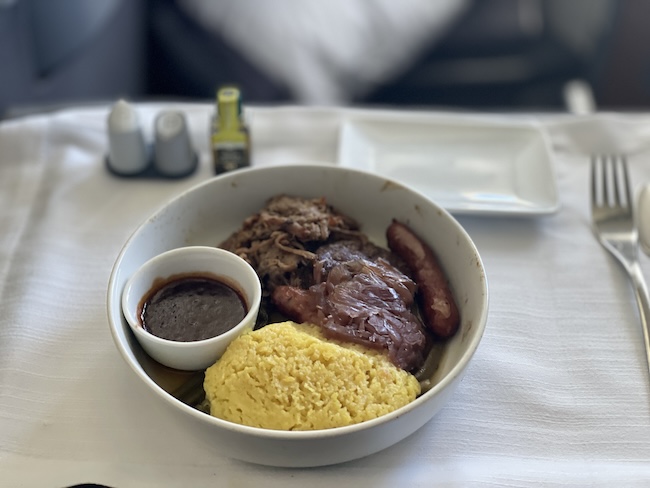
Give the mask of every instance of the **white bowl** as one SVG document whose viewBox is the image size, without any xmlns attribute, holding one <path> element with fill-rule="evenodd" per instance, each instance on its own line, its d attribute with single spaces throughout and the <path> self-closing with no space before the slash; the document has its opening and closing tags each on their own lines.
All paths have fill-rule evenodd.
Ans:
<svg viewBox="0 0 650 488">
<path fill-rule="evenodd" d="M 450 214 L 421 194 L 396 182 L 374 174 L 335 166 L 310 164 L 266 167 L 240 170 L 208 180 L 175 198 L 143 223 L 127 242 L 116 260 L 109 283 L 107 303 L 110 328 L 117 347 L 126 362 L 140 379 L 144 388 L 155 395 L 166 406 L 170 422 L 183 422 L 189 438 L 226 456 L 265 465 L 299 467 L 335 464 L 370 455 L 404 439 L 432 418 L 446 403 L 460 382 L 481 340 L 488 314 L 488 292 L 486 274 L 479 254 L 469 235 Z M 275 431 L 239 425 L 213 417 L 188 405 L 171 394 L 186 378 L 173 377 L 156 367 L 142 351 L 121 311 L 120 298 L 128 277 L 148 259 L 167 250 L 188 245 L 216 245 L 240 227 L 245 218 L 259 211 L 270 197 L 282 193 L 311 197 L 325 196 L 328 202 L 361 223 L 363 231 L 377 244 L 386 246 L 385 232 L 393 218 L 406 223 L 432 247 L 447 274 L 461 313 L 460 331 L 446 344 L 439 366 L 430 379 L 434 386 L 408 405 L 376 419 L 345 427 L 313 431 Z"/>
<path fill-rule="evenodd" d="M 134 334 L 145 351 L 154 359 L 164 365 L 175 369 L 191 371 L 204 370 L 219 359 L 229 344 L 242 333 L 253 329 L 259 311 L 262 293 L 260 281 L 254 269 L 244 260 L 235 254 L 215 247 L 201 246 L 187 246 L 162 253 L 149 260 L 134 272 L 127 282 L 122 295 L 122 311 Z M 197 273 L 211 275 L 231 286 L 241 293 L 246 304 L 247 312 L 243 319 L 231 329 L 214 337 L 198 341 L 182 342 L 158 337 L 143 328 L 140 313 L 143 300 L 159 280 L 166 280 L 175 276 Z"/>
</svg>

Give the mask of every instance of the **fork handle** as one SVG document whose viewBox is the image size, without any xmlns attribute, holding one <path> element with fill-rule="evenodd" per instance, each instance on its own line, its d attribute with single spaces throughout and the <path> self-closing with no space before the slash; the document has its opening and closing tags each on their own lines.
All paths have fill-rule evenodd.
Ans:
<svg viewBox="0 0 650 488">
<path fill-rule="evenodd" d="M 646 361 L 649 374 L 650 372 L 650 332 L 648 323 L 650 320 L 650 299 L 649 299 L 647 286 L 641 269 L 637 261 L 626 267 L 627 268 L 633 283 L 635 295 L 637 301 L 642 328 L 646 357 Z"/>
</svg>

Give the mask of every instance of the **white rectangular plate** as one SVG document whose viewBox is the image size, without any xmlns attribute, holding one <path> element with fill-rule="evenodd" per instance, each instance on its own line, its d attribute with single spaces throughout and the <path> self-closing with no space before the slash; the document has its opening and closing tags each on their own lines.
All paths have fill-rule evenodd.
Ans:
<svg viewBox="0 0 650 488">
<path fill-rule="evenodd" d="M 343 166 L 372 171 L 412 187 L 454 214 L 504 214 L 526 216 L 549 214 L 557 211 L 559 205 L 551 159 L 551 152 L 543 132 L 532 123 L 505 123 L 460 118 L 456 120 L 419 117 L 386 116 L 371 119 L 349 120 L 343 123 L 340 136 L 338 163 Z"/>
</svg>

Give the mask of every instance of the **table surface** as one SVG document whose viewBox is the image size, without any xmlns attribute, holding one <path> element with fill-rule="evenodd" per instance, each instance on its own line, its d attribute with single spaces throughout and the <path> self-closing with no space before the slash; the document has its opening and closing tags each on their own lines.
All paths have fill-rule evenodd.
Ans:
<svg viewBox="0 0 650 488">
<path fill-rule="evenodd" d="M 591 233 L 588 191 L 589 153 L 619 151 L 629 155 L 631 179 L 636 190 L 650 178 L 650 114 L 609 113 L 578 117 L 560 114 L 460 114 L 442 111 L 429 114 L 445 121 L 478 116 L 484 121 L 534 121 L 549 138 L 561 207 L 556 214 L 532 218 L 456 216 L 478 246 L 490 285 L 490 313 L 484 337 L 460 387 L 439 414 L 411 437 L 375 455 L 341 465 L 310 469 L 284 469 L 259 466 L 220 457 L 198 445 L 178 426 L 164 422 L 167 414 L 120 357 L 111 339 L 106 314 L 106 289 L 112 265 L 127 238 L 143 220 L 176 194 L 212 176 L 208 144 L 209 104 L 142 104 L 137 107 L 147 137 L 155 115 L 165 108 L 184 111 L 201 161 L 196 173 L 182 180 L 121 179 L 105 171 L 107 106 L 77 108 L 0 122 L 0 486 L 62 486 L 93 482 L 116 487 L 203 486 L 361 486 L 646 486 L 650 477 L 650 383 L 633 292 L 620 267 L 601 248 Z M 253 140 L 253 165 L 279 164 L 301 161 L 336 161 L 339 127 L 347 117 L 376 111 L 348 108 L 246 107 Z M 650 277 L 648 257 L 641 256 L 642 269 Z"/>
</svg>

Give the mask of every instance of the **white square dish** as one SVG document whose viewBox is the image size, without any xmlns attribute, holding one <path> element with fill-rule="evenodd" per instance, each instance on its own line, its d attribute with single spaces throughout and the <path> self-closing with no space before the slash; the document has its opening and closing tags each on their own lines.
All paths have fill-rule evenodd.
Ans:
<svg viewBox="0 0 650 488">
<path fill-rule="evenodd" d="M 456 214 L 482 214 L 532 216 L 556 212 L 559 205 L 549 145 L 542 131 L 532 123 L 495 123 L 488 121 L 462 119 L 456 120 L 413 117 L 387 117 L 359 120 L 349 120 L 343 123 L 340 136 L 338 163 L 343 166 L 371 171 L 405 184 L 424 194 L 449 211 Z"/>
</svg>

